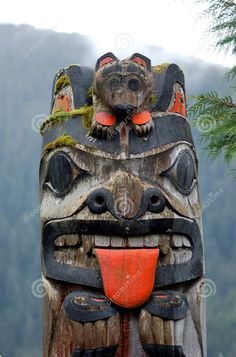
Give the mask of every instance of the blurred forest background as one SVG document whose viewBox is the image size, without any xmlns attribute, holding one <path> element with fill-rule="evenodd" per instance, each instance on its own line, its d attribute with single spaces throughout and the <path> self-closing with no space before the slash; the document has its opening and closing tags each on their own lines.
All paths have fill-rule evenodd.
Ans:
<svg viewBox="0 0 236 357">
<path fill-rule="evenodd" d="M 41 304 L 40 293 L 31 292 L 40 277 L 40 237 L 39 214 L 38 173 L 41 145 L 41 139 L 38 130 L 39 123 L 49 112 L 52 82 L 56 71 L 64 66 L 74 63 L 85 65 L 94 66 L 96 59 L 102 53 L 96 53 L 93 44 L 88 38 L 75 34 L 65 34 L 52 31 L 37 30 L 29 26 L 0 25 L 0 113 L 1 123 L 0 138 L 1 154 L 0 195 L 1 199 L 0 212 L 0 328 L 0 357 L 41 357 Z M 208 357 L 232 357 L 236 355 L 236 287 L 235 283 L 236 267 L 236 223 L 234 207 L 236 200 L 236 185 L 232 176 L 225 176 L 226 167 L 222 160 L 212 163 L 199 153 L 199 163 L 205 244 L 207 290 L 207 313 Z M 210 90 L 217 90 L 221 96 L 227 94 L 224 79 L 226 68 L 191 58 L 181 57 L 155 46 L 146 46 L 141 49 L 143 53 L 151 58 L 154 65 L 164 62 L 175 62 L 183 68 L 185 75 L 187 94 L 191 95 Z M 194 134 L 196 143 L 199 132 L 196 128 Z M 121 52 L 117 51 L 116 56 L 125 57 Z M 131 55 L 137 49 L 131 49 Z"/>
</svg>

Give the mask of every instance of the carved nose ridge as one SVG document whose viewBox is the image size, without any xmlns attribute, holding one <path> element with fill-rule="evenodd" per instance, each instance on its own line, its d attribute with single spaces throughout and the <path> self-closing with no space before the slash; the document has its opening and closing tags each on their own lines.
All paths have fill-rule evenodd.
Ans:
<svg viewBox="0 0 236 357">
<path fill-rule="evenodd" d="M 129 173 L 117 173 L 116 177 L 112 180 L 112 194 L 114 205 L 114 210 L 117 215 L 125 219 L 130 219 L 134 218 L 137 214 L 140 208 L 143 191 L 143 187 L 138 177 L 133 176 Z"/>
</svg>

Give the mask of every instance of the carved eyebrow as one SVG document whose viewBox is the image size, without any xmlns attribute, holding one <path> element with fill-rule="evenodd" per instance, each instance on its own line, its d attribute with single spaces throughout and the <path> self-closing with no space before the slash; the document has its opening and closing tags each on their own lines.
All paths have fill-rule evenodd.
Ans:
<svg viewBox="0 0 236 357">
<path fill-rule="evenodd" d="M 122 72 L 122 66 L 120 64 L 116 63 L 114 63 L 114 65 L 104 67 L 104 68 L 102 72 L 104 76 L 105 76 L 111 73 L 116 72 Z"/>
<path fill-rule="evenodd" d="M 130 63 L 127 68 L 127 72 L 135 73 L 139 75 L 146 76 L 146 75 L 145 71 L 141 70 L 143 69 L 137 66 L 133 63 Z"/>
<path fill-rule="evenodd" d="M 169 178 L 172 182 L 175 187 L 182 193 L 186 195 L 190 194 L 196 183 L 196 169 L 194 157 L 192 156 L 190 151 L 187 149 L 182 149 L 177 155 L 171 165 L 160 173 L 160 176 L 165 176 Z M 181 176 L 178 177 L 174 175 L 177 173 L 177 166 L 181 159 L 185 154 L 185 158 L 184 163 L 182 161 L 182 166 L 183 170 L 188 167 L 188 169 L 190 164 L 190 170 L 188 173 L 189 175 L 192 174 L 192 183 L 191 187 L 183 187 L 179 181 L 181 180 Z M 192 161 L 188 162 L 188 166 L 184 165 L 187 164 L 187 157 Z M 192 163 L 192 168 L 191 166 Z M 174 170 L 175 172 L 172 171 Z"/>
</svg>

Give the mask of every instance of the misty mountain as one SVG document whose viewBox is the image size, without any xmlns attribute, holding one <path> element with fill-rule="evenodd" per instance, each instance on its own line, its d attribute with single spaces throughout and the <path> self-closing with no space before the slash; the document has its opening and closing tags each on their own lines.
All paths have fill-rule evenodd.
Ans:
<svg viewBox="0 0 236 357">
<path fill-rule="evenodd" d="M 49 113 L 53 77 L 58 69 L 73 63 L 94 66 L 97 58 L 102 53 L 96 53 L 94 44 L 89 38 L 76 34 L 66 34 L 53 31 L 39 30 L 27 25 L 16 26 L 10 25 L 0 25 L 0 108 L 1 127 L 0 134 L 1 155 L 0 194 L 1 198 L 0 215 L 0 240 L 1 244 L 0 255 L 0 322 L 1 331 L 0 338 L 0 353 L 5 357 L 41 357 L 41 311 L 40 286 L 35 294 L 35 285 L 40 277 L 40 239 L 38 183 L 38 170 L 41 147 L 41 139 L 38 130 L 39 121 Z M 236 243 L 234 238 L 236 227 L 233 205 L 235 200 L 235 184 L 230 177 L 225 177 L 225 165 L 220 161 L 211 164 L 204 156 L 200 155 L 199 160 L 204 231 L 207 279 L 211 279 L 212 290 L 207 299 L 208 307 L 208 343 L 209 357 L 215 357 L 221 353 L 225 357 L 232 357 L 236 349 L 234 334 L 236 323 L 235 305 L 236 295 L 235 281 L 236 261 Z M 159 64 L 163 62 L 175 62 L 183 68 L 185 74 L 187 93 L 189 95 L 212 89 L 222 94 L 226 93 L 227 85 L 224 81 L 225 67 L 211 64 L 192 58 L 180 57 L 161 48 L 147 45 L 142 48 L 143 53 L 151 58 L 153 64 Z M 123 58 L 125 53 L 117 51 L 116 56 Z M 198 132 L 193 133 L 197 141 Z"/>
</svg>

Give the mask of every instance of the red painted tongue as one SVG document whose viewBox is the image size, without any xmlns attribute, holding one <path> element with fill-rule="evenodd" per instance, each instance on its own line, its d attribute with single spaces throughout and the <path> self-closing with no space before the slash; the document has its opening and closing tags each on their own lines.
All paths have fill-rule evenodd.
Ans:
<svg viewBox="0 0 236 357">
<path fill-rule="evenodd" d="M 95 251 L 99 261 L 103 283 L 104 290 L 107 297 L 116 304 L 123 307 L 129 308 L 138 306 L 144 303 L 150 296 L 154 287 L 155 273 L 157 265 L 159 250 L 158 248 L 150 249 L 97 249 Z"/>
</svg>

